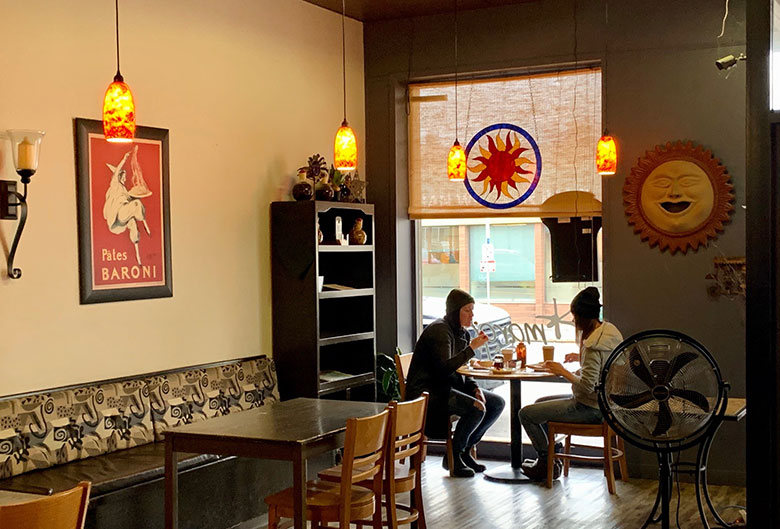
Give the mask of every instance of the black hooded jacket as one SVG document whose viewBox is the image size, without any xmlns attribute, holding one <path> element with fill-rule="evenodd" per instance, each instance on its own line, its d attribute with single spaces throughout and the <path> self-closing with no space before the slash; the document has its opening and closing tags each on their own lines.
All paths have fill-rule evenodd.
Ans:
<svg viewBox="0 0 780 529">
<path fill-rule="evenodd" d="M 406 398 L 410 400 L 418 397 L 426 390 L 430 395 L 429 405 L 426 422 L 426 435 L 432 438 L 446 438 L 449 413 L 447 406 L 450 390 L 454 389 L 470 395 L 474 395 L 477 385 L 473 380 L 458 374 L 456 370 L 474 356 L 474 352 L 469 345 L 470 339 L 468 332 L 462 328 L 458 319 L 458 313 L 454 312 L 428 325 L 416 343 L 407 379 Z"/>
</svg>

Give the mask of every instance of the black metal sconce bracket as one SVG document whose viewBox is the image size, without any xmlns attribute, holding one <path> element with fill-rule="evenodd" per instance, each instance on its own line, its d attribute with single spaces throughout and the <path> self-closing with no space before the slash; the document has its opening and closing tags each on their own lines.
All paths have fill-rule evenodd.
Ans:
<svg viewBox="0 0 780 529">
<path fill-rule="evenodd" d="M 27 189 L 27 185 L 25 182 L 23 194 L 17 193 L 17 183 L 14 181 L 0 181 L 0 219 L 5 220 L 16 220 L 18 217 L 18 224 L 16 232 L 7 261 L 7 270 L 8 276 L 12 279 L 19 279 L 23 272 L 18 268 L 14 268 L 13 264 L 16 252 L 27 218 L 27 205 L 26 201 Z M 21 212 L 17 216 L 17 208 L 21 208 Z M 12 201 L 14 197 L 16 201 Z"/>
</svg>

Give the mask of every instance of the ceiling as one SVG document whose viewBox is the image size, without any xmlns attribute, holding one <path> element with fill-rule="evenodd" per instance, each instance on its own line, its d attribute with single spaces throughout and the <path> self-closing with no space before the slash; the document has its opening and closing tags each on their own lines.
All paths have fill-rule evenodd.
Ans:
<svg viewBox="0 0 780 529">
<path fill-rule="evenodd" d="M 346 16 L 365 22 L 369 22 L 393 19 L 453 12 L 457 1 L 458 10 L 466 10 L 532 2 L 537 0 L 346 0 Z M 338 13 L 342 12 L 342 0 L 305 0 L 311 3 Z"/>
</svg>

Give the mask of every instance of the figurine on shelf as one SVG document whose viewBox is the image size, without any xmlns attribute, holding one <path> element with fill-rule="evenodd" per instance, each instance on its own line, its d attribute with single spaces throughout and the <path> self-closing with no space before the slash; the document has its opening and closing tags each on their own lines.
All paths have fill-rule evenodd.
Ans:
<svg viewBox="0 0 780 529">
<path fill-rule="evenodd" d="M 318 218 L 317 225 L 317 229 L 318 227 L 317 233 L 318 231 L 318 244 L 320 244 L 323 242 L 324 236 L 324 235 L 320 227 L 319 220 Z"/>
<path fill-rule="evenodd" d="M 299 182 L 294 185 L 292 189 L 292 196 L 297 201 L 310 200 L 314 197 L 313 184 L 307 177 L 307 173 L 306 168 L 301 168 L 298 173 Z"/>
<path fill-rule="evenodd" d="M 353 227 L 349 234 L 349 244 L 354 245 L 362 245 L 366 243 L 367 237 L 366 232 L 362 229 L 363 223 L 363 218 L 357 218 L 354 223 Z"/>
<path fill-rule="evenodd" d="M 349 194 L 351 197 L 351 202 L 356 203 L 366 203 L 365 192 L 365 188 L 368 182 L 361 180 L 357 171 L 356 170 L 352 176 L 351 174 L 345 183 L 345 187 L 349 190 Z"/>
</svg>

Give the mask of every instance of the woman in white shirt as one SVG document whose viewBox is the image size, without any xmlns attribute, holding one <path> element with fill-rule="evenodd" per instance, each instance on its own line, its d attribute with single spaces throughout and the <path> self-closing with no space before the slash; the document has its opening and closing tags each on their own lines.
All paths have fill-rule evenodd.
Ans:
<svg viewBox="0 0 780 529">
<path fill-rule="evenodd" d="M 600 307 L 600 295 L 596 287 L 588 287 L 577 294 L 571 303 L 570 309 L 574 318 L 575 328 L 580 338 L 580 352 L 567 355 L 564 362 L 580 361 L 581 369 L 576 373 L 569 372 L 561 363 L 547 360 L 543 365 L 552 373 L 563 377 L 571 382 L 573 395 L 549 397 L 540 400 L 533 404 L 523 407 L 519 413 L 521 421 L 538 455 L 537 460 L 524 462 L 522 468 L 524 473 L 533 480 L 546 480 L 548 450 L 547 421 L 592 424 L 599 424 L 603 419 L 598 404 L 595 387 L 598 382 L 604 365 L 609 355 L 623 339 L 622 335 L 612 323 L 599 321 Z M 554 479 L 560 475 L 560 466 L 556 464 Z"/>
</svg>

